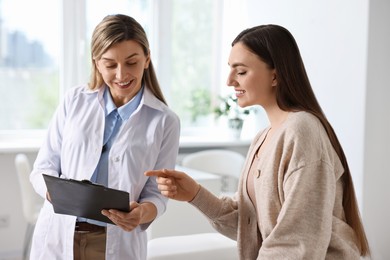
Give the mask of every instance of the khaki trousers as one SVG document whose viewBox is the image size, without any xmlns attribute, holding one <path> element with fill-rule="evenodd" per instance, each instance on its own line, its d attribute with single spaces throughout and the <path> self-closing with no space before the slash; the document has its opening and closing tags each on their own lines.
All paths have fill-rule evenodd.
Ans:
<svg viewBox="0 0 390 260">
<path fill-rule="evenodd" d="M 106 238 L 106 231 L 88 232 L 77 232 L 77 230 L 74 234 L 74 260 L 105 260 Z"/>
</svg>

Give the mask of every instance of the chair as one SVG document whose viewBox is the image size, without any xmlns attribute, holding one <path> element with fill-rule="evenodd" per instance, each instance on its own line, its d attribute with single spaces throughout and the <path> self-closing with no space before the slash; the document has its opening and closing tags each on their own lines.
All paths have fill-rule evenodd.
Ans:
<svg viewBox="0 0 390 260">
<path fill-rule="evenodd" d="M 221 190 L 222 194 L 230 195 L 237 191 L 239 177 L 243 166 L 245 161 L 245 157 L 241 154 L 237 152 L 229 150 L 219 149 L 209 149 L 189 154 L 184 157 L 181 164 L 185 167 L 191 168 L 215 174 L 222 176 Z"/>
<path fill-rule="evenodd" d="M 43 203 L 43 199 L 36 193 L 31 184 L 29 180 L 29 176 L 31 172 L 30 164 L 28 158 L 25 154 L 17 154 L 14 161 L 21 193 L 23 214 L 27 224 L 23 247 L 23 259 L 28 259 L 31 244 L 31 240 L 33 233 L 36 221 L 38 217 L 39 211 Z"/>
<path fill-rule="evenodd" d="M 237 242 L 217 233 L 202 233 L 198 234 L 175 236 L 163 237 L 152 239 L 148 242 L 148 253 L 147 260 L 183 260 L 215 259 L 234 260 L 238 259 Z"/>
</svg>

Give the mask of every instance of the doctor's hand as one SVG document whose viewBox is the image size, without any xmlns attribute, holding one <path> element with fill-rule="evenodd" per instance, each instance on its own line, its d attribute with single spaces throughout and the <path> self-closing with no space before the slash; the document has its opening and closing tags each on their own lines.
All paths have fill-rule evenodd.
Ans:
<svg viewBox="0 0 390 260">
<path fill-rule="evenodd" d="M 200 185 L 193 179 L 185 173 L 173 170 L 162 169 L 164 170 L 156 170 L 144 172 L 146 176 L 157 176 L 158 189 L 160 190 L 161 194 L 169 198 L 174 199 L 180 201 L 188 201 L 186 202 L 192 201 L 200 189 Z"/>
<path fill-rule="evenodd" d="M 114 223 L 119 227 L 126 231 L 131 231 L 135 229 L 138 225 L 151 222 L 157 215 L 157 210 L 153 203 L 145 202 L 140 204 L 134 201 L 130 202 L 130 203 L 130 212 L 125 212 L 117 210 L 112 209 L 108 210 L 102 210 L 102 214 L 110 219 Z"/>
<path fill-rule="evenodd" d="M 51 198 L 49 193 L 47 190 L 46 194 L 46 198 L 51 204 Z"/>
</svg>

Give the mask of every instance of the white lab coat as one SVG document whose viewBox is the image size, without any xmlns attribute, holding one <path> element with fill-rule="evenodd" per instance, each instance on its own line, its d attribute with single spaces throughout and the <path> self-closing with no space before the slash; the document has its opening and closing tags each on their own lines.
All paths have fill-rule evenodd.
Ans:
<svg viewBox="0 0 390 260">
<path fill-rule="evenodd" d="M 147 201 L 154 203 L 160 216 L 165 210 L 167 199 L 158 192 L 155 178 L 146 177 L 143 173 L 148 170 L 164 168 L 174 168 L 178 152 L 180 129 L 179 119 L 166 105 L 161 102 L 145 87 L 142 99 L 139 106 L 136 110 L 122 127 L 110 151 L 108 170 L 108 187 L 124 190 L 130 193 L 130 199 L 140 202 Z M 47 137 L 38 154 L 30 179 L 35 189 L 42 197 L 46 198 L 46 186 L 42 177 L 42 173 L 80 180 L 85 179 L 90 179 L 98 163 L 102 148 L 105 116 L 104 112 L 103 87 L 97 91 L 88 90 L 86 86 L 80 86 L 70 90 L 58 108 L 48 131 Z M 31 259 L 50 259 L 73 260 L 73 240 L 76 217 L 65 215 L 55 214 L 51 203 L 46 200 L 37 221 L 33 238 L 31 253 Z M 141 225 L 131 232 L 127 232 L 114 225 L 107 225 L 106 259 L 146 259 L 147 236 L 145 230 L 150 223 Z"/>
</svg>

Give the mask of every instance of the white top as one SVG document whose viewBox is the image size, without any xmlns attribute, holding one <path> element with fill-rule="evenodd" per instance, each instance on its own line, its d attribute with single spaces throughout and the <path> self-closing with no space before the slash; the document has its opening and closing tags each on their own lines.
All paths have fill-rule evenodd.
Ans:
<svg viewBox="0 0 390 260">
<path fill-rule="evenodd" d="M 180 128 L 178 117 L 164 104 L 157 99 L 146 87 L 140 105 L 127 121 L 122 126 L 109 153 L 108 182 L 109 187 L 126 191 L 130 193 L 130 199 L 140 202 L 147 201 L 154 203 L 160 216 L 165 210 L 167 199 L 161 195 L 157 188 L 155 178 L 146 177 L 143 173 L 148 170 L 166 168 L 174 168 L 178 152 Z M 56 112 L 46 138 L 37 156 L 30 179 L 35 189 L 42 197 L 46 198 L 46 187 L 41 173 L 75 179 L 90 179 L 95 169 L 100 157 L 104 128 L 104 102 L 102 89 L 94 91 L 89 90 L 85 85 L 70 90 Z M 55 214 L 51 203 L 46 200 L 39 216 L 36 226 L 32 244 L 31 259 L 73 259 L 73 240 L 76 217 L 65 215 Z M 150 224 L 141 225 L 131 232 L 127 232 L 114 225 L 107 225 L 106 259 L 146 259 L 147 236 L 145 230 Z"/>
</svg>

